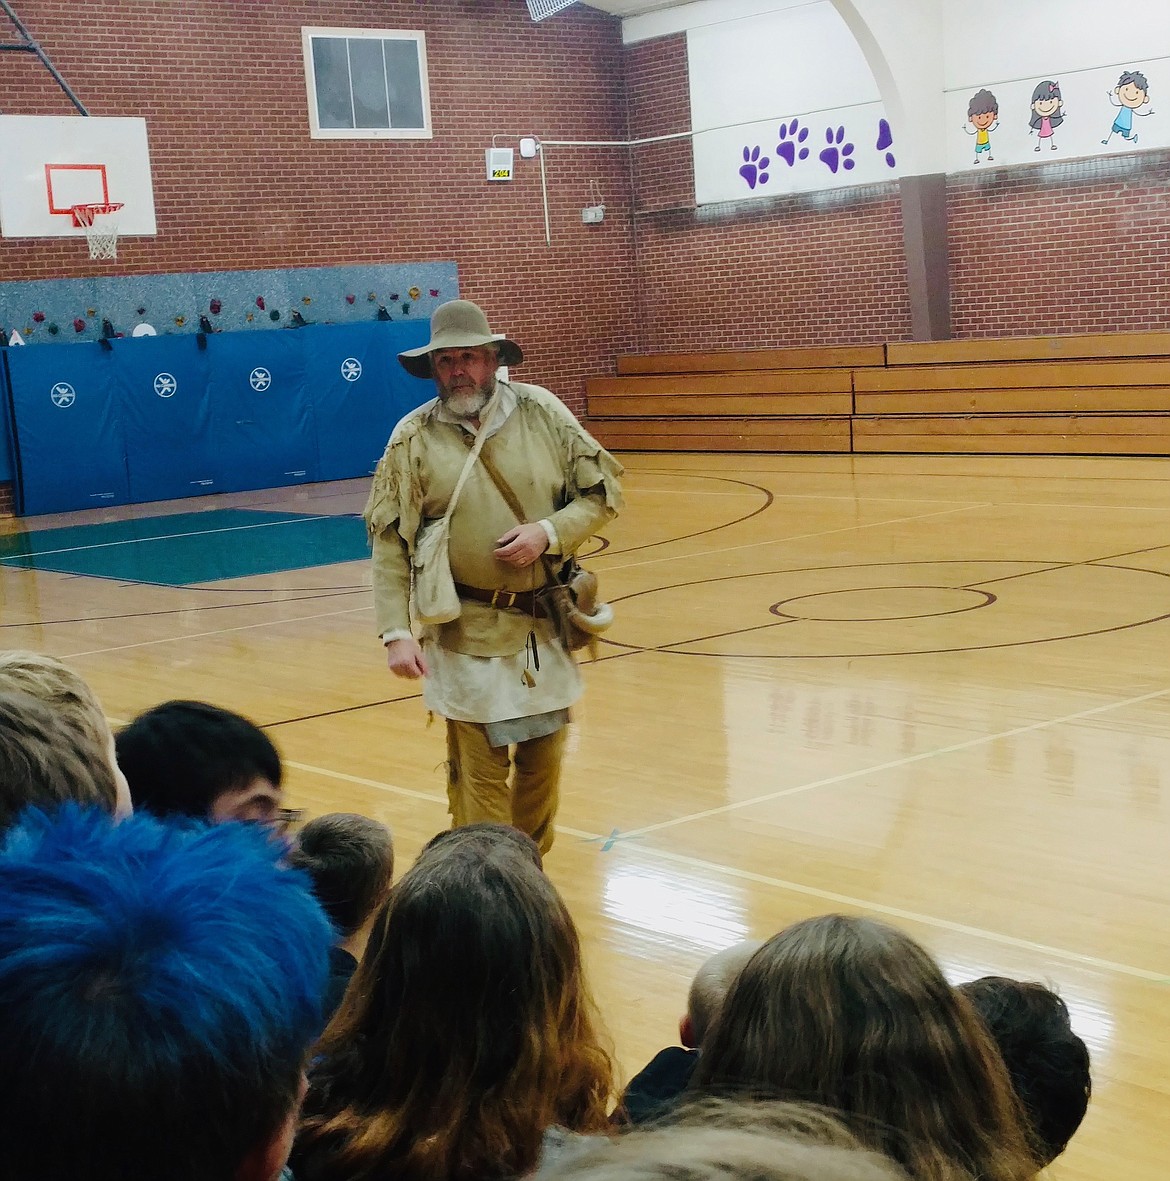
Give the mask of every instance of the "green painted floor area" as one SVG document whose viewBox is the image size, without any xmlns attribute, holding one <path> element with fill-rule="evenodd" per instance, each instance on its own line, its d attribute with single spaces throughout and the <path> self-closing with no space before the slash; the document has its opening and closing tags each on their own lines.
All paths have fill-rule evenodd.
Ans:
<svg viewBox="0 0 1170 1181">
<path fill-rule="evenodd" d="M 350 516 L 319 516 L 250 510 L 220 510 L 36 531 L 0 537 L 0 565 L 153 584 L 179 586 L 308 568 L 363 559 L 369 554 L 363 520 Z"/>
</svg>

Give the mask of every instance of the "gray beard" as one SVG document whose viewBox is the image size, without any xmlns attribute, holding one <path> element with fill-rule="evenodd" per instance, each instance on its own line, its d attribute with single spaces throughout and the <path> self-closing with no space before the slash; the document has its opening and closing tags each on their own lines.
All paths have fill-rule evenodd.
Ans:
<svg viewBox="0 0 1170 1181">
<path fill-rule="evenodd" d="M 442 399 L 445 406 L 450 413 L 459 419 L 470 420 L 477 418 L 495 391 L 495 377 L 490 382 L 474 390 L 449 394 Z"/>
</svg>

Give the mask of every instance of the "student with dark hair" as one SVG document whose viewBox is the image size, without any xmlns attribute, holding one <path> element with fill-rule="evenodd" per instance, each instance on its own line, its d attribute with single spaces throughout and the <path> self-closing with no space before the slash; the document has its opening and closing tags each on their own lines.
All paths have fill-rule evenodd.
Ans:
<svg viewBox="0 0 1170 1181">
<path fill-rule="evenodd" d="M 709 1091 L 742 1090 L 771 1097 L 817 1103 L 842 1112 L 862 1142 L 897 1159 L 917 1181 L 1029 1181 L 1039 1167 L 1027 1141 L 1025 1118 L 997 1048 L 969 1003 L 951 988 L 933 958 L 909 936 L 881 922 L 842 915 L 827 915 L 795 923 L 767 941 L 736 977 L 697 1065 L 691 1087 Z"/>
<path fill-rule="evenodd" d="M 282 810 L 282 764 L 277 750 L 265 733 L 243 716 L 204 702 L 177 700 L 160 704 L 139 715 L 116 735 L 117 762 L 127 777 L 135 806 L 159 816 L 185 816 L 215 821 L 244 820 L 268 823 L 278 819 Z"/>
<path fill-rule="evenodd" d="M 988 976 L 958 986 L 958 990 L 972 1003 L 1000 1049 L 1014 1088 L 1025 1109 L 1042 1163 L 1046 1166 L 1062 1153 L 1085 1117 L 1091 1094 L 1090 1054 L 1084 1042 L 1072 1029 L 1068 1009 L 1061 997 L 1042 984 L 1022 982 L 998 976 Z"/>
<path fill-rule="evenodd" d="M 613 1117 L 614 1122 L 642 1123 L 659 1118 L 674 1105 L 685 1092 L 698 1060 L 703 1043 L 708 1037 L 733 981 L 762 943 L 756 940 L 746 940 L 724 949 L 705 960 L 694 976 L 688 995 L 687 1010 L 679 1023 L 680 1046 L 670 1046 L 661 1051 L 631 1080 Z"/>
<path fill-rule="evenodd" d="M 548 878 L 513 843 L 498 841 L 493 847 L 454 838 L 425 851 L 395 886 L 341 1008 L 320 1041 L 293 1161 L 297 1181 L 345 1181 L 372 1176 L 384 1181 L 491 1181 L 523 1175 L 564 1144 L 563 1130 L 576 1134 L 604 1129 L 612 1082 L 612 1060 L 598 1037 L 595 1010 L 584 981 L 578 935 L 564 902 Z"/>
<path fill-rule="evenodd" d="M 543 870 L 543 858 L 539 847 L 534 839 L 521 830 L 509 824 L 484 821 L 440 831 L 425 844 L 419 854 L 425 853 L 440 845 L 450 848 L 460 845 L 474 846 L 485 849 L 496 847 L 501 844 L 510 845 L 530 858 L 538 869 Z"/>
<path fill-rule="evenodd" d="M 0 1106 L 0 1176 L 17 1181 L 124 1181 L 159 1177 L 172 1181 L 274 1181 L 284 1167 L 302 1092 L 306 1051 L 317 1029 L 331 931 L 302 874 L 277 866 L 270 838 L 250 826 L 172 827 L 142 813 L 115 824 L 108 815 L 67 805 L 52 816 L 30 811 L 0 847 L 0 1071 L 5 1097 Z"/>
<path fill-rule="evenodd" d="M 321 816 L 307 823 L 297 834 L 287 859 L 289 864 L 308 873 L 315 895 L 333 924 L 338 938 L 330 953 L 330 978 L 325 1004 L 326 1019 L 336 1011 L 359 962 L 378 908 L 384 903 L 390 892 L 394 861 L 393 840 L 389 829 L 378 821 L 360 814 L 334 813 Z"/>
<path fill-rule="evenodd" d="M 70 800 L 114 814 L 119 808 L 119 790 L 105 751 L 81 732 L 71 729 L 51 707 L 30 694 L 12 689 L 0 689 L 0 832 L 15 822 L 24 809 L 31 806 L 49 811 Z"/>
</svg>

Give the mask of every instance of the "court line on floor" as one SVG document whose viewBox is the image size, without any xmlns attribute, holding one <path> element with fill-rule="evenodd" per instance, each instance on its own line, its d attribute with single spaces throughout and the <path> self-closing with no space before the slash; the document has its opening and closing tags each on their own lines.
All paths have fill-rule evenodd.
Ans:
<svg viewBox="0 0 1170 1181">
<path fill-rule="evenodd" d="M 255 629 L 291 624 L 372 611 L 374 607 L 370 605 L 337 611 L 295 616 L 290 618 L 268 620 L 257 623 L 182 635 L 162 637 L 150 640 L 65 654 L 62 658 L 66 660 L 135 649 L 149 646 L 215 637 Z M 299 601 L 297 600 L 281 600 L 280 602 Z"/>
<path fill-rule="evenodd" d="M 763 885 L 832 903 L 934 928 L 952 933 L 976 937 L 990 942 L 1157 983 L 1167 983 L 1167 974 L 990 930 L 940 917 L 851 896 L 672 851 L 639 844 L 637 852 L 685 866 Z"/>
<path fill-rule="evenodd" d="M 446 795 L 423 792 L 384 782 L 299 762 L 284 758 L 282 762 L 284 767 L 291 768 L 352 784 L 363 786 L 413 799 L 431 802 L 445 806 L 448 802 Z"/>
<path fill-rule="evenodd" d="M 971 739 L 802 784 L 637 828 L 624 831 L 621 835 L 622 841 L 673 828 L 699 820 L 732 812 L 821 788 L 851 781 L 897 769 L 939 757 L 979 747 L 1001 740 L 1096 716 L 1170 695 L 1170 689 L 1161 689 L 1122 701 L 1111 702 L 1088 709 Z"/>
<path fill-rule="evenodd" d="M 693 561 L 699 557 L 705 559 L 713 555 L 745 551 L 749 549 L 780 545 L 792 542 L 875 528 L 892 526 L 982 508 L 995 507 L 989 502 L 978 502 L 929 513 L 901 517 L 865 524 L 852 524 L 836 528 L 801 534 L 777 537 L 762 541 L 718 548 L 704 549 L 700 555 L 686 553 L 641 561 L 605 566 L 604 571 L 607 575 L 615 571 L 677 561 Z M 649 548 L 656 545 L 667 545 L 670 541 L 664 541 L 635 548 Z M 614 550 L 615 555 L 630 551 Z M 603 555 L 597 554 L 594 559 L 600 559 Z"/>
<path fill-rule="evenodd" d="M 1161 983 L 1167 980 L 1166 974 L 1029 940 L 931 915 L 847 895 L 643 844 L 628 850 L 696 869 L 763 885 L 842 906 L 919 924 L 952 933 L 968 935 L 996 944 L 1023 950 L 1140 979 Z M 434 803 L 445 807 L 448 801 L 445 795 L 423 792 L 380 781 L 286 759 L 284 765 L 301 771 L 411 799 Z M 608 840 L 605 836 L 558 823 L 555 827 L 557 833 L 586 842 L 599 843 Z"/>
<path fill-rule="evenodd" d="M 211 529 L 135 538 L 125 538 L 115 541 L 74 546 L 42 551 L 34 550 L 23 553 L 0 556 L 0 564 L 20 566 L 16 559 L 45 557 L 127 545 L 139 545 L 158 541 L 191 538 L 287 525 L 303 524 L 333 518 L 330 514 L 301 517 L 287 520 L 232 526 L 227 528 Z M 97 528 L 101 526 L 91 525 L 77 528 Z"/>
</svg>

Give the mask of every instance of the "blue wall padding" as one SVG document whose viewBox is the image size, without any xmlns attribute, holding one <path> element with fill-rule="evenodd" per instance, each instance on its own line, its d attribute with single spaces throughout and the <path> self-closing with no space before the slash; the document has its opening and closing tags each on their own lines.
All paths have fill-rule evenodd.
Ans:
<svg viewBox="0 0 1170 1181">
<path fill-rule="evenodd" d="M 426 344 L 430 337 L 428 322 L 394 323 L 392 332 L 352 331 L 340 329 L 321 347 L 306 351 L 306 381 L 313 397 L 317 423 L 319 480 L 331 480 L 372 473 L 395 423 L 406 412 L 434 396 L 433 384 L 409 376 L 397 360 L 397 352 Z M 352 378 L 355 359 L 361 367 L 361 378 L 346 381 L 342 367 Z M 367 374 L 381 375 L 376 383 L 366 381 Z"/>
<path fill-rule="evenodd" d="M 11 408 L 9 400 L 8 372 L 3 353 L 0 349 L 0 482 L 8 482 L 14 480 L 15 468 L 12 435 L 10 423 Z"/>
<path fill-rule="evenodd" d="M 316 425 L 305 377 L 305 352 L 320 345 L 321 330 L 304 329 L 259 335 L 225 334 L 209 338 L 207 352 L 212 355 L 210 391 L 221 463 L 218 490 L 239 491 L 316 481 L 317 477 Z M 252 375 L 266 375 L 268 384 L 253 388 Z"/>
<path fill-rule="evenodd" d="M 217 490 L 220 482 L 209 398 L 198 393 L 207 389 L 209 377 L 208 353 L 199 351 L 193 338 L 154 338 L 135 339 L 131 346 L 97 358 L 96 364 L 108 366 L 113 372 L 122 413 L 131 501 L 136 502 L 177 498 Z M 159 391 L 174 390 L 168 398 L 155 391 L 157 378 Z"/>
<path fill-rule="evenodd" d="M 20 480 L 15 487 L 17 512 L 45 513 L 128 503 L 130 497 L 123 418 L 116 391 L 113 366 L 98 345 L 82 345 L 72 349 L 8 349 Z"/>
<path fill-rule="evenodd" d="M 108 351 L 93 343 L 65 349 L 8 349 L 18 466 L 17 511 L 27 515 L 369 475 L 396 420 L 434 394 L 431 385 L 409 377 L 398 363 L 396 354 L 430 339 L 426 321 L 374 322 L 348 325 L 319 325 L 270 333 L 220 333 L 209 336 L 203 351 L 192 336 L 114 339 Z M 63 382 L 74 392 L 61 398 Z"/>
</svg>

